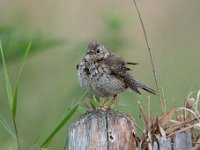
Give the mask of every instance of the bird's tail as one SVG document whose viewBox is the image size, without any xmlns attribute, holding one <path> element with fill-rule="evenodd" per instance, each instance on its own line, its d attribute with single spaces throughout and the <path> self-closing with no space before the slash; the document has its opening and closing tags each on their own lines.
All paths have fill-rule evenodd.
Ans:
<svg viewBox="0 0 200 150">
<path fill-rule="evenodd" d="M 127 82 L 129 87 L 134 91 L 140 94 L 141 94 L 139 90 L 137 89 L 142 89 L 152 94 L 157 95 L 157 92 L 154 90 L 148 87 L 144 84 L 140 82 L 141 81 L 134 79 L 130 79 L 132 80 Z"/>
<path fill-rule="evenodd" d="M 152 94 L 157 95 L 157 92 L 154 90 L 146 86 L 142 86 L 144 87 L 140 88 Z"/>
<path fill-rule="evenodd" d="M 134 83 L 136 87 L 144 90 L 152 94 L 157 95 L 157 92 L 151 88 L 148 87 L 144 84 L 137 80 L 134 80 Z"/>
</svg>

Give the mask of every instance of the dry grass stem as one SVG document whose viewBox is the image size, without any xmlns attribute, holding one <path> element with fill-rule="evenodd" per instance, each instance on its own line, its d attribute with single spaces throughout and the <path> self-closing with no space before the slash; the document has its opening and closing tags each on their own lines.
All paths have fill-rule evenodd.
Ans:
<svg viewBox="0 0 200 150">
<path fill-rule="evenodd" d="M 153 60 L 153 56 L 151 51 L 150 44 L 149 44 L 147 35 L 143 21 L 138 7 L 136 1 L 137 0 L 133 0 L 135 7 L 141 23 L 145 39 L 145 43 L 146 42 L 149 54 L 152 67 L 153 71 L 153 73 L 156 85 L 157 91 L 157 93 L 159 100 L 161 108 L 161 112 L 164 113 L 163 102 L 163 101 L 160 94 L 159 90 L 158 81 L 157 79 L 155 66 Z"/>
<path fill-rule="evenodd" d="M 148 103 L 147 105 L 148 109 L 146 114 L 143 107 L 139 102 L 139 106 L 141 118 L 144 124 L 143 134 L 141 137 L 137 137 L 137 141 L 138 149 L 152 149 L 154 142 L 158 142 L 161 138 L 162 137 L 167 138 L 171 138 L 172 142 L 173 141 L 176 134 L 182 132 L 187 132 L 185 131 L 192 133 L 192 140 L 193 146 L 196 150 L 197 149 L 199 148 L 200 134 L 200 117 L 197 105 L 198 105 L 199 102 L 200 92 L 198 90 L 196 99 L 193 102 L 192 107 L 187 107 L 186 102 L 189 100 L 193 99 L 191 92 L 187 97 L 183 107 L 175 108 L 171 109 L 170 111 L 166 112 L 160 116 L 157 113 L 154 118 L 151 112 L 150 102 L 150 97 L 148 97 Z"/>
</svg>

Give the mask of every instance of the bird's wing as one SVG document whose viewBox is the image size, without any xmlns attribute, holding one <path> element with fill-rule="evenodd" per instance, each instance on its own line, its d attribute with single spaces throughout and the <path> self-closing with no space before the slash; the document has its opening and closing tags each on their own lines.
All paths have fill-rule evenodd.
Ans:
<svg viewBox="0 0 200 150">
<path fill-rule="evenodd" d="M 120 80 L 124 82 L 126 86 L 130 88 L 134 91 L 140 94 L 141 94 L 139 90 L 137 89 L 142 89 L 152 94 L 156 94 L 158 93 L 154 90 L 146 86 L 146 85 L 135 79 L 134 78 L 130 73 L 129 71 L 130 69 L 126 67 L 127 62 L 126 62 L 119 56 L 115 54 L 111 53 L 104 61 L 106 65 L 108 65 L 111 70 L 113 75 L 114 75 Z"/>
<path fill-rule="evenodd" d="M 119 56 L 115 54 L 112 54 L 112 53 L 106 57 L 104 61 L 106 65 L 108 65 L 111 70 L 113 75 L 114 75 L 122 81 L 126 83 L 125 84 L 129 87 L 134 91 L 140 94 L 140 92 L 135 84 L 135 81 L 131 74 L 127 71 L 130 70 L 130 69 L 126 67 L 126 62 Z"/>
</svg>

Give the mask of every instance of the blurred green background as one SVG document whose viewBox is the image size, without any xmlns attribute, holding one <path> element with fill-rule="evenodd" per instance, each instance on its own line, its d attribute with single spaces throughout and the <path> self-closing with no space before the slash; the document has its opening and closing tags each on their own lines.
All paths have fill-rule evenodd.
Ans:
<svg viewBox="0 0 200 150">
<path fill-rule="evenodd" d="M 104 0 L 99 1 L 85 0 L 84 1 L 62 0 L 55 1 L 43 0 L 28 1 L 22 0 L 15 1 L 9 0 L 0 0 L 0 37 L 6 58 L 7 65 L 12 84 L 16 79 L 21 59 L 29 42 L 32 41 L 32 47 L 22 77 L 20 84 L 19 99 L 17 110 L 17 121 L 22 148 L 25 150 L 35 143 L 38 145 L 46 138 L 66 111 L 71 105 L 79 100 L 85 91 L 80 88 L 77 77 L 76 65 L 84 55 L 87 44 L 92 41 L 98 41 L 102 43 L 111 51 L 119 54 L 128 61 L 138 62 L 140 65 L 134 67 L 134 75 L 139 79 L 151 87 L 155 88 L 154 80 L 148 52 L 146 46 L 142 29 L 132 1 L 118 1 L 112 0 L 108 1 Z M 165 1 L 153 0 L 147 1 L 141 0 L 138 3 L 146 28 L 153 55 L 159 83 L 159 87 L 163 89 L 166 101 L 167 109 L 183 105 L 185 98 L 190 91 L 197 91 L 200 87 L 200 64 L 199 60 L 200 56 L 200 16 L 200 1 L 196 0 L 190 1 L 184 0 L 172 1 L 174 0 Z M 148 98 L 148 94 L 144 92 L 140 95 L 128 92 L 124 92 L 120 97 L 120 110 L 128 113 L 134 116 L 138 124 L 142 124 L 139 118 L 139 110 L 137 101 L 139 101 L 146 107 Z M 11 115 L 7 98 L 2 69 L 2 62 L 0 62 L 0 112 L 12 126 Z M 0 149 L 5 150 L 16 150 L 16 143 L 1 125 L 0 128 Z M 63 149 L 70 122 L 55 136 L 48 149 L 54 149 L 58 150 Z M 154 113 L 161 111 L 157 97 L 151 95 L 151 105 Z M 71 121 L 76 120 L 83 111 L 80 108 Z"/>
</svg>

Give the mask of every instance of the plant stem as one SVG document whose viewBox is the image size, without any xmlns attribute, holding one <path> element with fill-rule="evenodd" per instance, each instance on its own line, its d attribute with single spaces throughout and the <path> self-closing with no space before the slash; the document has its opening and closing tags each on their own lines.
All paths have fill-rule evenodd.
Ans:
<svg viewBox="0 0 200 150">
<path fill-rule="evenodd" d="M 17 144 L 18 150 L 21 150 L 20 143 L 20 139 L 19 138 L 17 126 L 16 121 L 14 117 L 12 117 L 14 126 L 15 134 L 16 132 Z"/>
<path fill-rule="evenodd" d="M 155 66 L 154 65 L 153 58 L 149 42 L 148 41 L 148 40 L 145 28 L 140 12 L 136 2 L 136 0 L 133 0 L 135 7 L 141 23 L 143 32 L 144 33 L 145 41 L 146 42 L 149 54 L 152 67 L 153 71 L 153 73 L 156 85 L 158 98 L 161 106 L 161 112 L 164 113 L 163 103 L 162 99 L 160 95 L 159 89 L 158 82 L 156 74 Z"/>
</svg>

